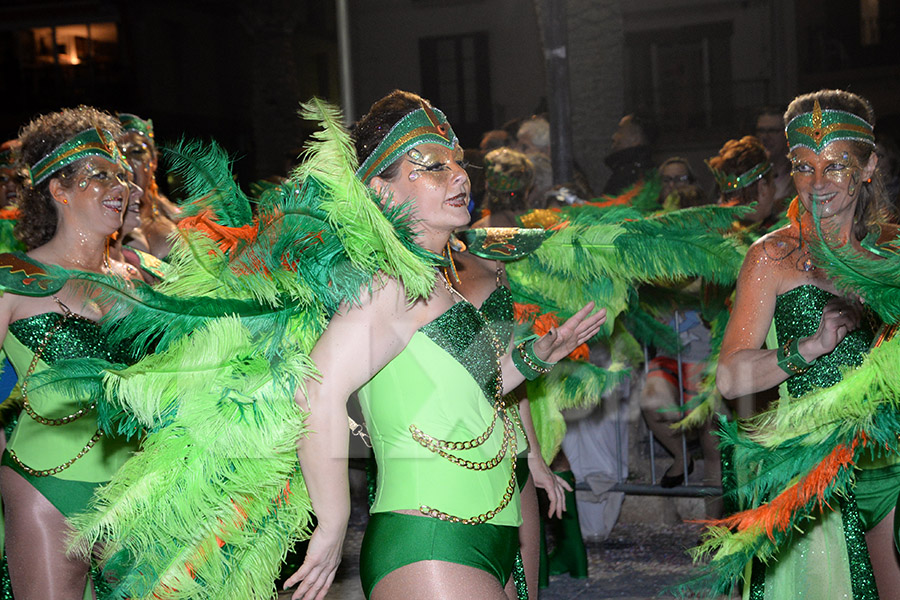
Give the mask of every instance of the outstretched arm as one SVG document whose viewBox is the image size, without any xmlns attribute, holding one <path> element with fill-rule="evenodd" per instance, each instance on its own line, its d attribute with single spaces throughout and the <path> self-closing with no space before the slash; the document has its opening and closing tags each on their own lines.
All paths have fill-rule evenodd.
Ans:
<svg viewBox="0 0 900 600">
<path fill-rule="evenodd" d="M 601 309 L 592 314 L 595 304 L 591 302 L 584 307 L 559 327 L 552 329 L 534 343 L 534 350 L 537 356 L 546 362 L 553 363 L 557 362 L 572 352 L 579 346 L 595 336 L 606 319 L 606 309 Z M 524 382 L 525 378 L 513 364 L 512 353 L 519 351 L 514 347 L 511 352 L 501 358 L 501 367 L 505 394 Z"/>
<path fill-rule="evenodd" d="M 306 394 L 298 389 L 295 399 L 303 410 L 309 413 L 307 420 L 309 434 L 298 444 L 298 455 L 317 523 L 309 544 L 306 557 L 299 570 L 285 581 L 285 589 L 299 583 L 291 599 L 322 600 L 330 586 L 341 558 L 341 551 L 350 511 L 347 460 L 349 437 L 346 402 L 350 394 L 364 384 L 404 348 L 416 327 L 406 315 L 406 298 L 400 285 L 395 280 L 386 280 L 383 287 L 361 302 L 361 306 L 343 309 L 335 315 L 310 355 L 321 373 L 319 381 L 307 381 Z"/>
</svg>

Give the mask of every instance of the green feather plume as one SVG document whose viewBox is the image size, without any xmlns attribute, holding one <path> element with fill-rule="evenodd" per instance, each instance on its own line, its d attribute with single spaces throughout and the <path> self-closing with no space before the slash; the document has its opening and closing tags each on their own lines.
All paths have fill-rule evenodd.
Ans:
<svg viewBox="0 0 900 600">
<path fill-rule="evenodd" d="M 239 227 L 252 222 L 252 211 L 248 197 L 242 191 L 232 176 L 232 161 L 225 150 L 214 141 L 207 144 L 183 139 L 174 146 L 161 146 L 160 155 L 170 163 L 170 172 L 177 176 L 183 183 L 183 195 L 194 200 L 181 206 L 185 216 L 192 216 L 204 209 L 214 208 L 219 221 L 224 225 L 231 227 Z"/>
<path fill-rule="evenodd" d="M 108 572 L 118 576 L 115 597 L 148 598 L 240 599 L 273 596 L 278 566 L 292 543 L 308 535 L 310 505 L 297 474 L 296 446 L 305 431 L 302 416 L 292 397 L 298 383 L 315 372 L 307 357 L 299 354 L 280 364 L 274 377 L 268 360 L 257 352 L 254 340 L 238 319 L 222 318 L 170 346 L 167 352 L 151 355 L 129 368 L 107 371 L 106 389 L 109 403 L 125 408 L 134 420 L 149 430 L 140 451 L 118 471 L 113 481 L 96 493 L 91 509 L 71 520 L 78 534 L 73 538 L 73 550 L 85 556 L 99 543 L 102 550 L 100 558 Z"/>
</svg>

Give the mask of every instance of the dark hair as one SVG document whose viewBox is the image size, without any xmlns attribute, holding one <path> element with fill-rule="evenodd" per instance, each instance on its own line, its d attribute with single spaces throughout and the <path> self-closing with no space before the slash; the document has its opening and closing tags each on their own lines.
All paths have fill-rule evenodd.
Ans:
<svg viewBox="0 0 900 600">
<path fill-rule="evenodd" d="M 72 109 L 67 109 L 39 116 L 22 128 L 18 139 L 22 143 L 21 161 L 30 167 L 49 154 L 61 144 L 78 133 L 94 127 L 107 131 L 115 138 L 121 135 L 121 127 L 118 119 L 106 112 L 85 105 Z M 49 192 L 49 182 L 57 178 L 67 186 L 71 184 L 67 178 L 77 170 L 80 160 L 59 170 L 37 185 L 25 186 L 20 204 L 22 215 L 15 228 L 15 235 L 31 250 L 48 242 L 56 232 L 58 219 L 55 204 Z"/>
<path fill-rule="evenodd" d="M 789 105 L 784 115 L 785 128 L 794 117 L 802 114 L 812 112 L 817 100 L 822 110 L 839 110 L 851 113 L 865 120 L 875 128 L 875 112 L 870 102 L 861 96 L 842 90 L 824 89 L 796 97 Z M 870 226 L 883 219 L 887 209 L 886 199 L 887 195 L 882 176 L 876 168 L 869 182 L 862 182 L 859 190 L 854 217 L 853 231 L 858 240 L 862 240 L 868 232 Z M 855 158 L 864 166 L 876 148 L 861 141 L 849 140 Z"/>
<path fill-rule="evenodd" d="M 646 143 L 652 146 L 657 141 L 659 134 L 659 128 L 657 123 L 653 116 L 644 112 L 638 112 L 631 113 L 631 123 L 638 126 Z"/>
<path fill-rule="evenodd" d="M 754 167 L 768 160 L 767 152 L 762 144 L 756 137 L 747 135 L 739 139 L 733 139 L 726 142 L 719 151 L 718 155 L 709 159 L 708 163 L 709 167 L 730 175 L 739 176 L 745 173 Z M 742 204 L 748 203 L 756 200 L 758 195 L 758 186 L 761 179 L 748 186 L 733 191 L 718 190 L 724 200 L 735 200 Z M 770 182 L 773 176 L 771 169 L 763 178 Z"/>
<path fill-rule="evenodd" d="M 408 114 L 420 108 L 423 102 L 430 107 L 430 102 L 413 93 L 400 90 L 395 90 L 374 103 L 366 114 L 356 123 L 352 134 L 359 164 L 363 163 L 386 136 L 393 126 Z M 383 179 L 390 180 L 396 175 L 398 169 L 399 161 L 395 161 L 377 175 Z"/>
</svg>

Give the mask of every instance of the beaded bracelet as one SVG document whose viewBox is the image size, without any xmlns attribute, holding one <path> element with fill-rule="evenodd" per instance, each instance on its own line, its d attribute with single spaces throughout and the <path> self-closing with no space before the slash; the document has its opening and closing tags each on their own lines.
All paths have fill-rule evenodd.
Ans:
<svg viewBox="0 0 900 600">
<path fill-rule="evenodd" d="M 799 341 L 796 339 L 791 339 L 777 349 L 777 363 L 780 368 L 788 374 L 792 375 L 804 373 L 815 362 L 815 358 L 812 362 L 807 362 L 801 355 L 799 351 Z"/>
<path fill-rule="evenodd" d="M 533 380 L 542 375 L 549 373 L 555 364 L 547 362 L 539 358 L 534 351 L 534 345 L 538 337 L 536 336 L 531 336 L 518 344 L 512 355 L 514 365 L 527 380 Z"/>
</svg>

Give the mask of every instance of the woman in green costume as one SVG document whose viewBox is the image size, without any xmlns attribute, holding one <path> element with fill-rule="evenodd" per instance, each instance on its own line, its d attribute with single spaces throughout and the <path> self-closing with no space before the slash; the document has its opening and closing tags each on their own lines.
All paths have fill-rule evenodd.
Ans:
<svg viewBox="0 0 900 600">
<path fill-rule="evenodd" d="M 760 238 L 749 250 L 739 278 L 734 309 L 724 337 L 716 380 L 722 395 L 730 399 L 785 384 L 788 396 L 798 398 L 814 388 L 826 388 L 841 382 L 843 367 L 860 365 L 871 344 L 879 323 L 855 296 L 842 293 L 836 288 L 828 267 L 811 259 L 809 243 L 838 247 L 848 246 L 861 255 L 877 259 L 870 251 L 873 239 L 893 240 L 896 230 L 877 223 L 882 197 L 874 153 L 873 112 L 869 102 L 857 95 L 835 90 L 824 90 L 796 98 L 787 109 L 785 120 L 794 183 L 798 193 L 790 211 L 791 223 Z M 839 598 L 867 599 L 895 597 L 900 585 L 900 569 L 893 544 L 894 516 L 900 485 L 893 454 L 868 464 L 859 464 L 855 485 L 843 488 L 840 501 L 814 511 L 815 520 L 799 520 L 801 533 L 789 534 L 766 565 L 754 561 L 749 578 L 745 572 L 745 598 Z M 805 507 L 788 503 L 784 513 L 771 517 L 793 523 L 792 510 Z M 773 321 L 778 345 L 765 350 L 764 343 Z M 798 483 L 799 497 L 817 481 L 807 477 Z M 760 479 L 774 466 L 746 476 Z M 774 499 L 757 496 L 752 508 Z"/>
<path fill-rule="evenodd" d="M 85 357 L 119 361 L 126 357 L 103 341 L 96 322 L 103 308 L 73 284 L 51 285 L 49 275 L 62 269 L 125 275 L 125 266 L 107 257 L 107 238 L 120 227 L 130 193 L 126 165 L 114 141 L 120 130 L 117 119 L 87 106 L 38 117 L 21 131 L 22 160 L 32 168 L 32 186 L 24 189 L 18 232 L 30 251 L 0 255 L 0 338 L 22 386 L 25 407 L 1 460 L 0 479 L 6 522 L 6 546 L 13 591 L 16 599 L 81 599 L 88 580 L 89 562 L 66 556 L 67 536 L 71 533 L 66 518 L 85 508 L 95 488 L 111 477 L 135 448 L 135 443 L 102 434 L 98 429 L 92 397 L 77 402 L 27 387 L 32 375 L 66 358 Z"/>
<path fill-rule="evenodd" d="M 124 242 L 138 250 L 165 260 L 171 250 L 170 234 L 176 229 L 175 222 L 180 215 L 181 209 L 160 192 L 156 179 L 158 156 L 152 120 L 145 120 L 136 115 L 122 112 L 118 116 L 124 132 L 118 141 L 127 160 L 133 169 L 135 182 L 143 191 L 140 203 L 140 228 L 125 236 Z"/>
<path fill-rule="evenodd" d="M 363 545 L 360 569 L 366 597 L 508 598 L 503 590 L 515 558 L 520 515 L 514 462 L 521 434 L 514 411 L 504 407 L 503 396 L 529 376 L 544 370 L 598 332 L 606 313 L 602 310 L 591 316 L 592 303 L 556 330 L 510 351 L 484 317 L 435 270 L 436 285 L 429 298 L 410 303 L 402 284 L 386 276 L 373 283 L 358 306 L 342 308 L 333 318 L 311 354 L 322 376 L 296 398 L 308 416 L 309 436 L 300 442 L 298 454 L 317 520 L 304 564 L 284 585 L 300 583 L 293 598 L 323 598 L 338 565 L 350 508 L 346 476 L 347 428 L 346 398 L 357 388 L 378 463 L 378 490 Z M 397 91 L 375 103 L 353 132 L 360 164 L 357 175 L 390 205 L 411 200 L 418 244 L 436 254 L 443 252 L 452 231 L 468 223 L 469 180 L 460 163 L 463 154 L 445 116 L 416 95 Z"/>
</svg>

